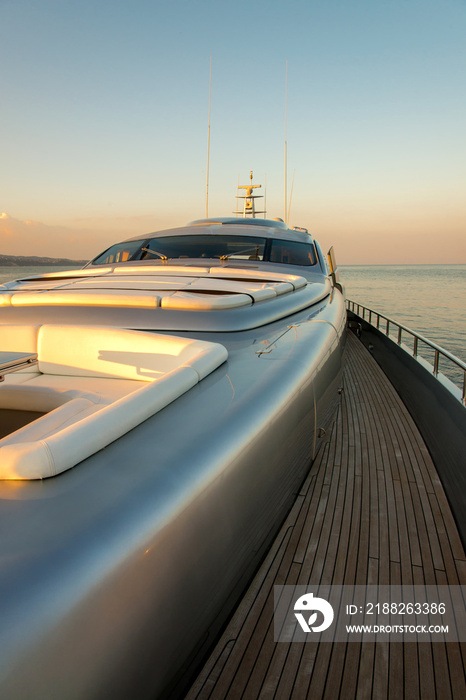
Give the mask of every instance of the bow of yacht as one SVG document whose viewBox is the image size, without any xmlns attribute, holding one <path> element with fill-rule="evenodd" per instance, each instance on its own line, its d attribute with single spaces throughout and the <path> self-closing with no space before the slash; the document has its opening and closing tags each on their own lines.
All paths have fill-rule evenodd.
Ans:
<svg viewBox="0 0 466 700">
<path fill-rule="evenodd" d="M 0 633 L 8 653 L 2 656 L 2 698 L 63 698 L 64 687 L 68 697 L 152 697 L 165 693 L 176 675 L 210 644 L 274 537 L 292 503 L 334 413 L 340 391 L 346 309 L 336 273 L 329 270 L 318 244 L 304 229 L 292 229 L 280 221 L 229 218 L 195 221 L 187 226 L 116 243 L 81 270 L 53 273 L 6 283 L 0 289 L 0 348 L 3 352 L 0 391 L 0 493 L 2 522 L 0 601 L 3 623 Z"/>
</svg>

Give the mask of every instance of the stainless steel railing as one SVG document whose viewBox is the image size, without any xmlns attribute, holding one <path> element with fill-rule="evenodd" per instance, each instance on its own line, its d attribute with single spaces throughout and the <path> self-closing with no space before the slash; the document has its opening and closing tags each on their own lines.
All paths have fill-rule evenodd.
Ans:
<svg viewBox="0 0 466 700">
<path fill-rule="evenodd" d="M 419 348 L 419 341 L 431 348 L 434 353 L 434 357 L 432 369 L 433 375 L 437 377 L 439 373 L 439 367 L 440 357 L 444 358 L 450 363 L 456 366 L 462 374 L 462 387 L 458 385 L 454 379 L 451 379 L 458 387 L 462 393 L 461 401 L 466 407 L 466 363 L 436 344 L 407 327 L 397 322 L 381 313 L 368 308 L 357 302 L 346 299 L 347 308 L 361 318 L 390 337 L 390 330 L 395 329 L 397 337 L 397 345 L 402 346 L 402 336 L 403 332 L 408 333 L 413 339 L 413 347 L 412 356 L 417 359 L 420 355 Z M 407 349 L 405 344 L 403 349 Z"/>
</svg>

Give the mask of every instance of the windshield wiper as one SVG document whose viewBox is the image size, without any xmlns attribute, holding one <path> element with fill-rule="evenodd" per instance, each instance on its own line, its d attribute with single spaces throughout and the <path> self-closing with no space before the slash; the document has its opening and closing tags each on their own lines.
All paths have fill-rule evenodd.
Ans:
<svg viewBox="0 0 466 700">
<path fill-rule="evenodd" d="M 149 253 L 158 256 L 162 261 L 166 262 L 168 261 L 168 257 L 163 254 L 158 252 L 158 251 L 144 247 L 140 250 L 143 252 Z"/>
<path fill-rule="evenodd" d="M 220 260 L 223 261 L 228 260 L 231 256 L 236 255 L 240 255 L 253 251 L 255 251 L 256 255 L 256 259 L 258 259 L 259 250 L 259 246 L 255 246 L 239 251 L 234 251 L 229 254 L 220 256 Z"/>
</svg>

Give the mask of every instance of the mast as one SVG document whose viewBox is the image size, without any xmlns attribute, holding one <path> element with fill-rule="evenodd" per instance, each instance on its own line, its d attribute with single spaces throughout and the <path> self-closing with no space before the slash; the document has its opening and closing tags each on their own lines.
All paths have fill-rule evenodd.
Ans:
<svg viewBox="0 0 466 700">
<path fill-rule="evenodd" d="M 209 171 L 210 149 L 210 138 L 211 116 L 211 93 L 212 71 L 212 55 L 210 58 L 210 67 L 209 90 L 209 102 L 208 125 L 208 133 L 207 156 L 207 168 L 206 191 L 206 218 L 208 218 L 208 207 L 209 185 Z"/>
<path fill-rule="evenodd" d="M 253 171 L 250 171 L 250 184 L 242 186 L 238 184 L 238 190 L 246 190 L 246 194 L 238 194 L 235 198 L 243 200 L 243 210 L 237 209 L 234 213 L 238 215 L 242 215 L 243 218 L 255 218 L 257 214 L 266 214 L 266 210 L 260 211 L 256 211 L 255 206 L 255 199 L 264 197 L 261 195 L 257 195 L 253 194 L 253 190 L 261 187 L 261 185 L 252 185 L 253 175 Z"/>
<path fill-rule="evenodd" d="M 284 217 L 285 223 L 288 223 L 287 198 L 287 91 L 288 69 L 288 61 L 286 61 L 286 67 L 285 90 L 285 138 L 284 167 L 285 171 L 284 175 L 285 195 L 285 215 Z"/>
</svg>

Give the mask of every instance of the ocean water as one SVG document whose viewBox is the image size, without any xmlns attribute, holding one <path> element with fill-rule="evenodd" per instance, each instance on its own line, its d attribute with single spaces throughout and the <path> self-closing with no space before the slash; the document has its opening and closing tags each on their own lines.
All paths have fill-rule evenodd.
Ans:
<svg viewBox="0 0 466 700">
<path fill-rule="evenodd" d="M 347 298 L 360 303 L 393 319 L 426 337 L 447 350 L 462 360 L 466 362 L 466 265 L 376 265 L 372 266 L 339 266 L 340 276 L 345 288 Z M 0 267 L 0 283 L 14 279 L 72 268 L 39 266 L 41 267 Z M 420 353 L 430 361 L 432 356 L 427 349 L 420 347 Z M 441 372 L 446 369 L 440 364 Z"/>
</svg>

